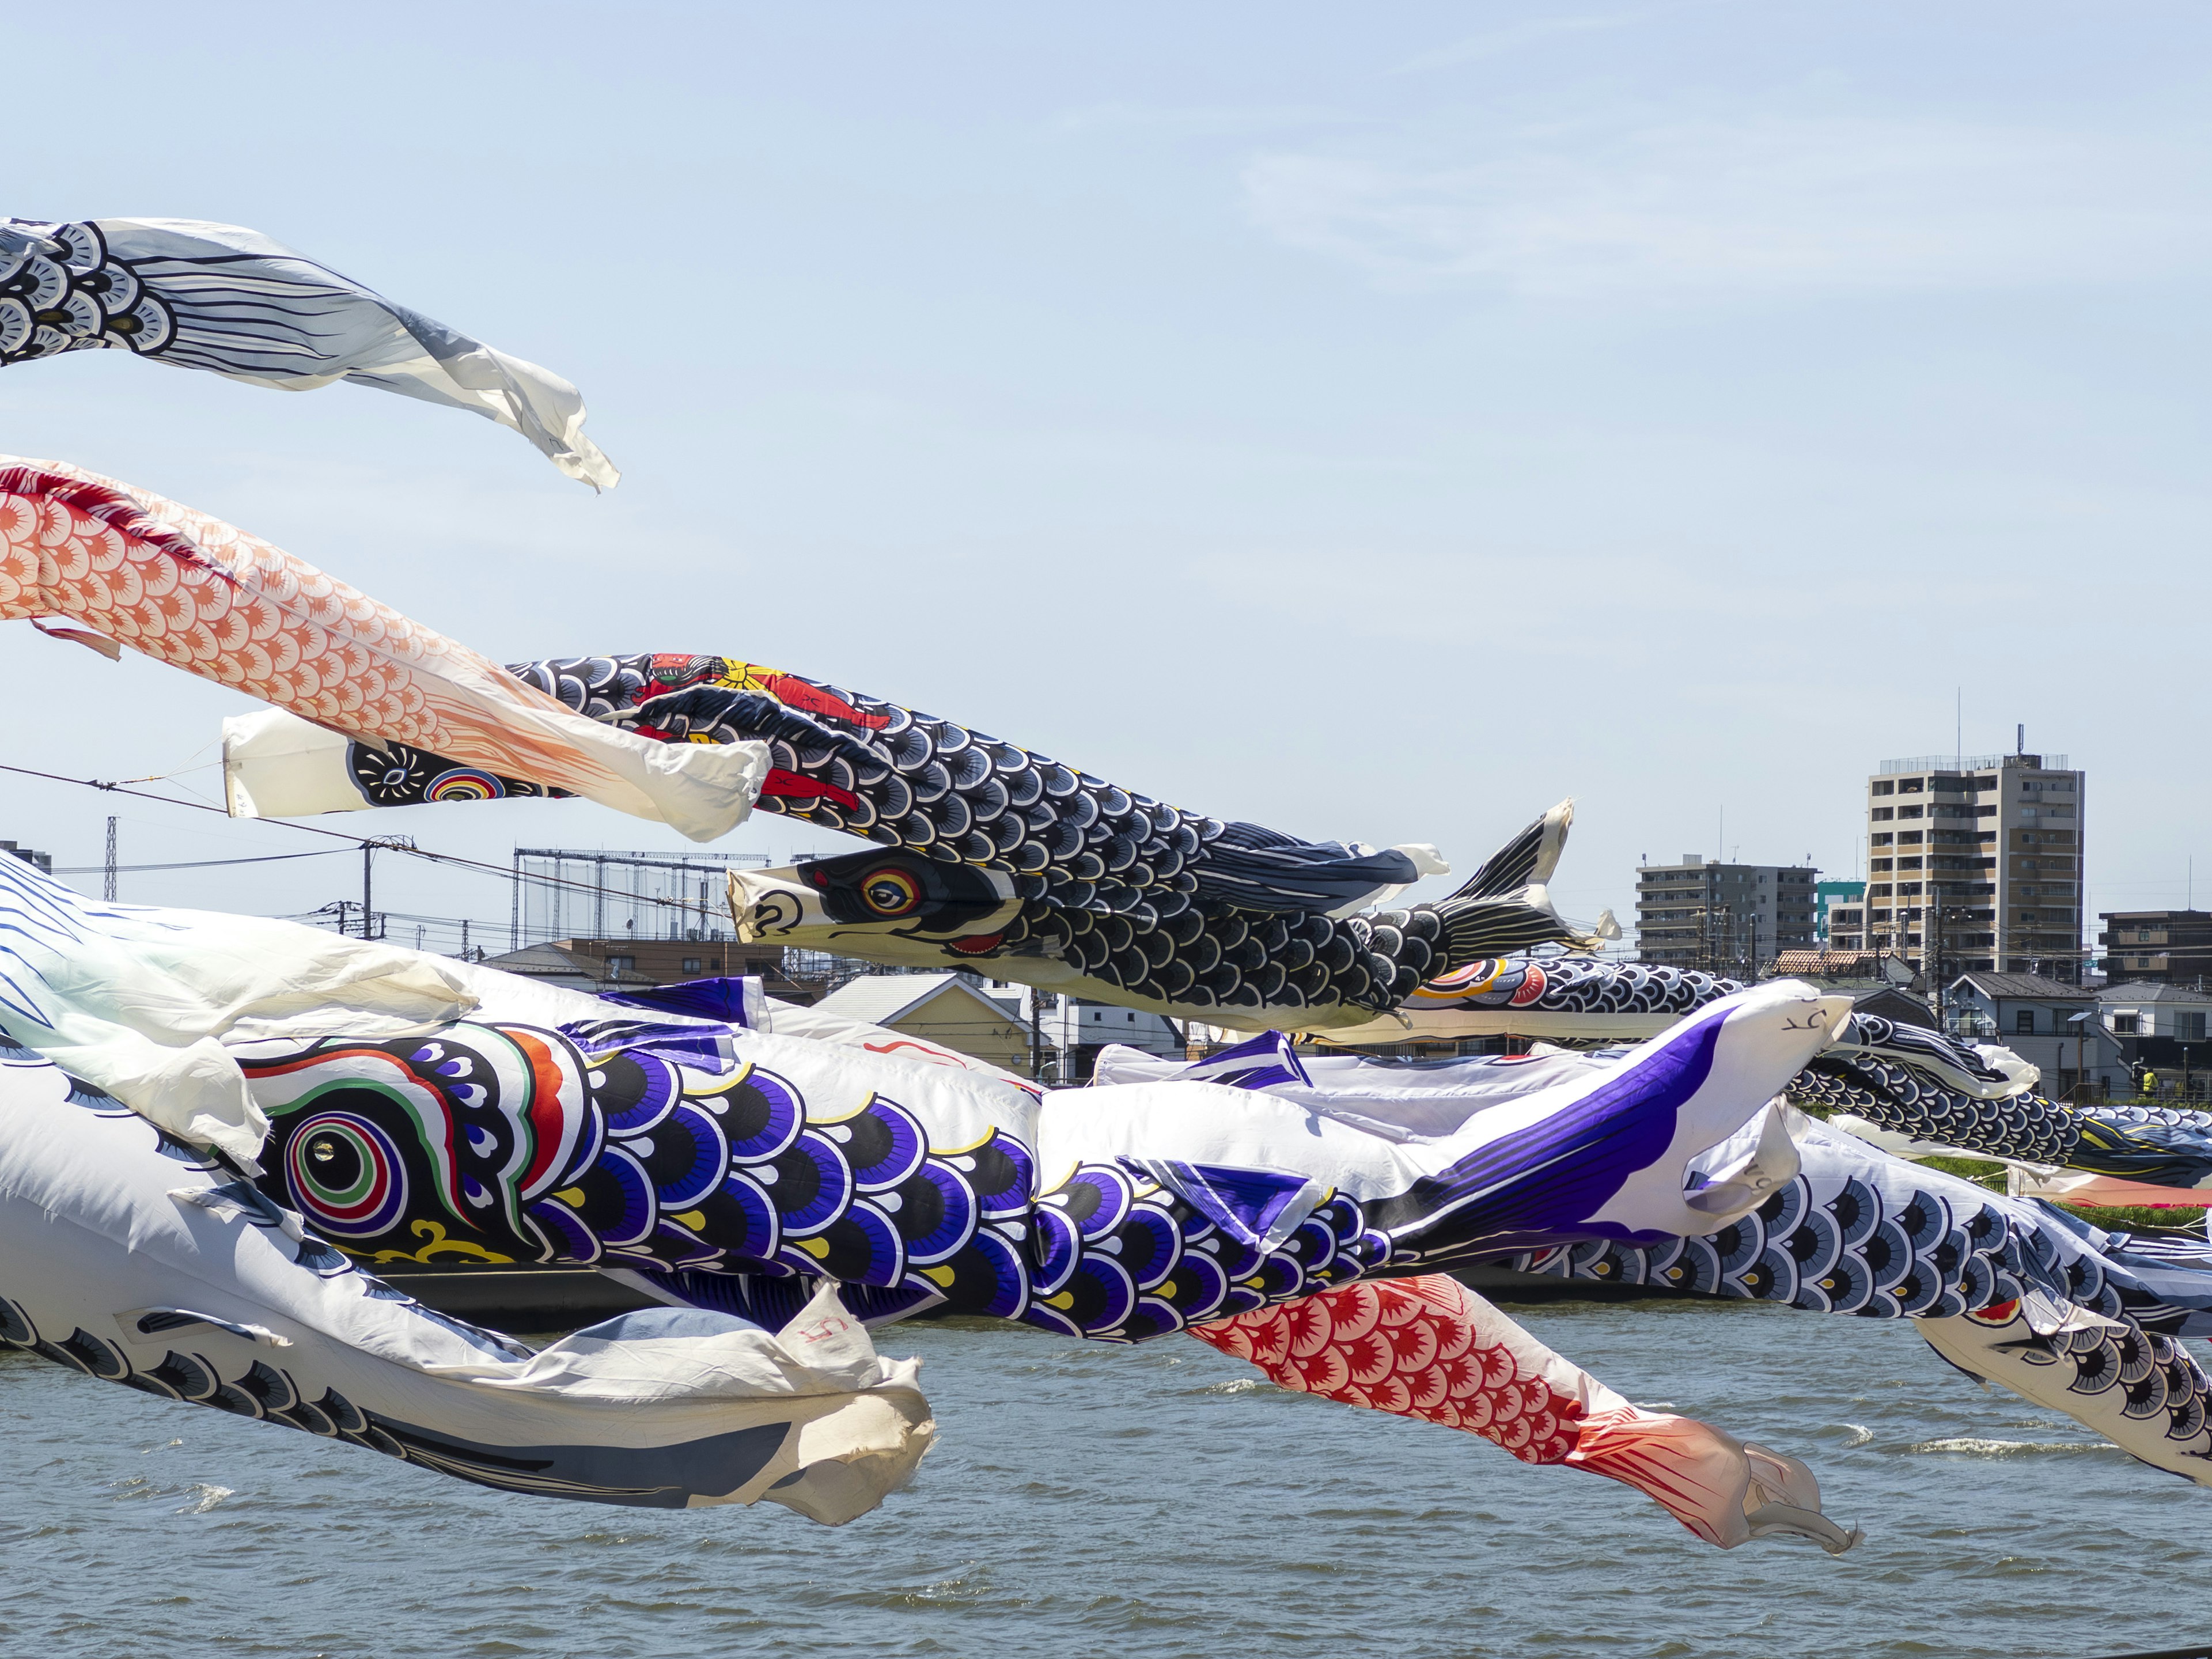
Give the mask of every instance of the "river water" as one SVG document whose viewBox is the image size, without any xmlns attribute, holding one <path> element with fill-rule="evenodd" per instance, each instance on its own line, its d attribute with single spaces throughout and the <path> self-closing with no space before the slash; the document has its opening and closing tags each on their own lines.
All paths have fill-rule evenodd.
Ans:
<svg viewBox="0 0 2212 1659">
<path fill-rule="evenodd" d="M 1827 1659 L 1839 1655 L 2070 1659 L 2177 1645 L 2212 1634 L 2212 1492 L 2134 1463 L 2066 1420 L 1954 1373 L 1903 1326 L 1755 1306 L 1554 1304 L 1513 1310 L 1534 1332 L 1644 1405 L 1665 1403 L 1812 1462 L 1832 1516 L 1869 1535 L 1841 1559 L 1792 1540 L 1713 1551 L 1639 1494 L 1590 1475 L 1526 1467 L 1473 1436 L 1276 1390 L 1249 1367 L 1180 1336 L 1127 1351 L 969 1321 L 897 1327 L 880 1334 L 886 1352 L 920 1354 L 942 1437 L 913 1485 L 871 1516 L 832 1531 L 774 1506 L 679 1513 L 617 1510 L 493 1493 L 301 1434 L 151 1399 L 14 1352 L 0 1358 L 7 1583 L 0 1599 L 0 1647 L 42 1658 L 154 1653 L 504 1659 L 506 1656 L 906 1655 L 1612 1656 L 1626 1659 Z"/>
</svg>

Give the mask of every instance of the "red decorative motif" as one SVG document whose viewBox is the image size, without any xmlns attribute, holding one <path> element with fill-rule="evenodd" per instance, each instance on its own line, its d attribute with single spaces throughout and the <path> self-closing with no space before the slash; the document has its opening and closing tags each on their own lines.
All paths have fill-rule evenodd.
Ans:
<svg viewBox="0 0 2212 1659">
<path fill-rule="evenodd" d="M 1582 1402 L 1556 1395 L 1502 1342 L 1486 1342 L 1455 1280 L 1433 1276 L 1407 1280 L 1363 1282 L 1194 1328 L 1193 1334 L 1225 1352 L 1251 1361 L 1282 1387 L 1475 1432 L 1532 1464 L 1559 1463 L 1576 1449 Z"/>
</svg>

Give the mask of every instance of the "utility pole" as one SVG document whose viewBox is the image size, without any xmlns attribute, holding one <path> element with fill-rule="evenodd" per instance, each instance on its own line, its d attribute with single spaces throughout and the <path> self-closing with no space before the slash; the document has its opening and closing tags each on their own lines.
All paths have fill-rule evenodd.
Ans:
<svg viewBox="0 0 2212 1659">
<path fill-rule="evenodd" d="M 1032 986 L 1029 991 L 1030 1053 L 1032 1079 L 1042 1081 L 1042 1047 L 1040 1005 L 1042 993 Z"/>
<path fill-rule="evenodd" d="M 1939 1031 L 1942 1027 L 1942 909 L 1940 884 L 1934 880 L 1931 868 L 1926 884 L 1930 902 L 1924 907 L 1923 962 L 1928 981 L 1928 997 Z M 1932 851 L 1926 860 L 1932 865 Z"/>
<path fill-rule="evenodd" d="M 118 817 L 110 815 L 106 820 L 105 864 L 102 896 L 105 901 L 112 902 L 118 900 Z"/>
<path fill-rule="evenodd" d="M 361 903 L 362 921 L 362 936 L 364 941 L 371 938 L 373 927 L 371 905 L 372 888 L 373 843 L 365 840 L 362 844 L 362 898 Z"/>
</svg>

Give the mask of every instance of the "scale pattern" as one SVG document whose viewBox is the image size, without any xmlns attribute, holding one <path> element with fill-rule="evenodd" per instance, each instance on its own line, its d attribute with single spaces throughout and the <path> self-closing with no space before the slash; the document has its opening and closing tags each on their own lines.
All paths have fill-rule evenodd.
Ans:
<svg viewBox="0 0 2212 1659">
<path fill-rule="evenodd" d="M 1280 1387 L 1476 1433 L 1530 1464 L 1565 1466 L 1618 1480 L 1652 1498 L 1703 1540 L 1726 1549 L 1764 1535 L 1808 1537 L 1832 1554 L 1849 1551 L 1861 1538 L 1821 1516 L 1819 1483 L 1802 1462 L 1740 1441 L 1695 1419 L 1640 1409 L 1555 1352 L 1455 1280 L 1440 1274 L 1357 1284 L 1197 1328 L 1192 1334 L 1224 1352 L 1253 1363 Z"/>
<path fill-rule="evenodd" d="M 1942 1356 L 1972 1373 L 1995 1380 L 2033 1402 L 2062 1410 L 2142 1461 L 2203 1484 L 2212 1484 L 2212 1382 L 2181 1342 L 2124 1315 L 2114 1324 L 2043 1333 L 2033 1329 L 2020 1304 L 2008 1300 L 1948 1321 L 1920 1321 L 1921 1334 Z"/>
<path fill-rule="evenodd" d="M 1218 1350 L 1255 1364 L 1280 1387 L 1480 1434 L 1528 1464 L 1557 1464 L 1576 1449 L 1582 1401 L 1552 1392 L 1537 1370 L 1518 1362 L 1510 1341 L 1490 1339 L 1468 1310 L 1476 1301 L 1449 1278 L 1431 1275 L 1412 1279 L 1362 1283 L 1194 1328 L 1192 1334 Z"/>
<path fill-rule="evenodd" d="M 1313 1292 L 1384 1265 L 1393 1247 L 1348 1197 L 1330 1198 L 1272 1249 L 1239 1242 L 1182 1199 L 1120 1164 L 1085 1163 L 1055 1189 L 1039 1195 L 1030 1149 L 1000 1130 L 958 1148 L 931 1146 L 918 1116 L 878 1092 L 854 1106 L 809 1103 L 798 1085 L 766 1066 L 658 1052 L 649 1041 L 587 1054 L 562 1033 L 517 1024 L 462 1024 L 428 1038 L 380 1043 L 331 1041 L 253 1060 L 246 1069 L 273 1127 L 260 1188 L 272 1200 L 299 1210 L 347 1252 L 374 1261 L 467 1260 L 595 1265 L 654 1273 L 685 1299 L 713 1307 L 730 1299 L 716 1276 L 816 1277 L 948 1300 L 953 1310 L 1023 1321 L 1063 1334 L 1129 1343 Z"/>
<path fill-rule="evenodd" d="M 173 344 L 177 332 L 174 313 L 162 298 L 145 287 L 130 266 L 111 256 L 103 235 L 93 222 L 32 225 L 32 233 L 0 234 L 0 363 L 14 363 L 80 349 L 124 349 L 145 356 L 159 356 Z"/>
<path fill-rule="evenodd" d="M 2123 1311 L 2123 1286 L 2111 1283 L 2093 1254 L 2066 1259 L 2046 1229 L 2020 1226 L 1993 1204 L 1966 1209 L 1941 1193 L 1923 1188 L 1887 1194 L 1856 1178 L 1800 1174 L 1749 1216 L 1711 1235 L 1671 1240 L 1649 1248 L 1598 1241 L 1521 1254 L 1508 1263 L 1521 1271 L 1613 1284 L 1649 1285 L 1729 1298 L 1778 1302 L 1809 1310 L 1880 1318 L 1957 1316 L 2037 1290 L 2112 1317 Z"/>
<path fill-rule="evenodd" d="M 1881 1128 L 1987 1156 L 2062 1165 L 2071 1165 L 2082 1141 L 2081 1127 L 2073 1113 L 2031 1091 L 2004 1097 L 1982 1098 L 1945 1086 L 1908 1065 L 1863 1055 L 1831 1054 L 1817 1059 L 1793 1080 L 1788 1092 L 1793 1100 L 1853 1114 Z"/>
<path fill-rule="evenodd" d="M 1002 872 L 1018 906 L 1011 919 L 944 945 L 945 963 L 1042 957 L 1075 970 L 1103 992 L 1192 1011 L 1387 1009 L 1472 952 L 1577 937 L 1548 910 L 1493 890 L 1340 920 L 1325 913 L 1417 873 L 1405 854 L 1300 841 L 1261 827 L 1188 812 L 966 727 L 841 688 L 723 656 L 636 654 L 513 664 L 511 671 L 581 714 L 673 742 L 766 741 L 772 767 L 760 807 L 872 841 L 886 849 L 805 866 L 806 880 L 848 892 L 861 915 L 917 929 L 946 917 L 1003 911 L 1007 896 L 965 872 Z M 1491 877 L 1515 886 L 1510 860 Z M 436 769 L 415 767 L 425 787 Z"/>
<path fill-rule="evenodd" d="M 1743 988 L 1741 983 L 1697 970 L 1560 954 L 1485 958 L 1425 981 L 1404 1001 L 1407 1012 L 1487 1010 L 1582 1014 L 1686 1014 Z"/>
</svg>

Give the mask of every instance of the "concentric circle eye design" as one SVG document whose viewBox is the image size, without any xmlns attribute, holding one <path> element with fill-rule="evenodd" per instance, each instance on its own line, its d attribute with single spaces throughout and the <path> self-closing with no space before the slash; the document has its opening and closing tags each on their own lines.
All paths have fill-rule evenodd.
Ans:
<svg viewBox="0 0 2212 1659">
<path fill-rule="evenodd" d="M 407 1206 L 408 1183 L 399 1150 L 382 1129 L 363 1116 L 331 1111 L 311 1117 L 297 1127 L 288 1144 L 286 1160 L 289 1185 L 295 1200 L 325 1229 L 343 1237 L 373 1237 L 393 1225 Z"/>
<path fill-rule="evenodd" d="M 432 779 L 426 792 L 428 800 L 434 802 L 501 799 L 506 793 L 501 781 L 495 775 L 480 769 L 453 768 Z"/>
<path fill-rule="evenodd" d="M 860 885 L 860 896 L 866 908 L 876 915 L 892 920 L 911 915 L 921 907 L 923 896 L 920 883 L 905 871 L 888 866 L 864 876 Z"/>
</svg>

